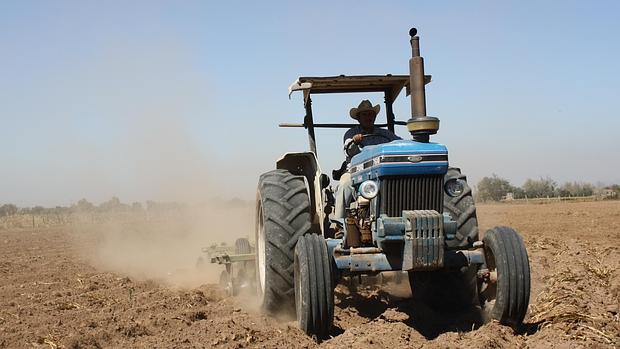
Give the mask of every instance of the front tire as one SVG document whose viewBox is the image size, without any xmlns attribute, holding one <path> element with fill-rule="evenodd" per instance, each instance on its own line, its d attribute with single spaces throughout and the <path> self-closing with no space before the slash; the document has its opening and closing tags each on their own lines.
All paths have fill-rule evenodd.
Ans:
<svg viewBox="0 0 620 349">
<path fill-rule="evenodd" d="M 334 305 L 334 297 L 331 272 L 331 261 L 328 255 L 326 243 L 322 236 L 311 234 L 300 238 L 295 249 L 294 262 L 295 296 L 296 315 L 299 326 L 306 334 L 320 338 L 326 338 L 333 323 Z"/>
<path fill-rule="evenodd" d="M 528 309 L 530 293 L 530 272 L 528 254 L 522 239 L 514 229 L 507 227 L 496 227 L 486 232 L 483 240 L 484 246 L 486 265 L 495 282 L 485 281 L 480 283 L 480 304 L 489 316 L 503 324 L 516 328 L 521 325 Z"/>
<path fill-rule="evenodd" d="M 260 177 L 257 194 L 256 227 L 256 276 L 257 292 L 262 309 L 269 314 L 283 313 L 292 315 L 294 311 L 294 292 L 293 267 L 295 246 L 298 239 L 311 231 L 312 224 L 310 209 L 310 201 L 303 176 L 296 176 L 285 170 L 279 169 L 265 173 Z"/>
</svg>

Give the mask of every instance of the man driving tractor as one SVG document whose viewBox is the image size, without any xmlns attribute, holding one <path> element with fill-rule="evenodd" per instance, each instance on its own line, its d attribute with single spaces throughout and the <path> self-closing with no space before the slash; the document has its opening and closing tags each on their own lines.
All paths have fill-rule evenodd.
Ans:
<svg viewBox="0 0 620 349">
<path fill-rule="evenodd" d="M 359 125 L 353 127 L 346 132 L 343 138 L 345 155 L 348 163 L 353 156 L 360 152 L 359 146 L 375 145 L 401 139 L 389 130 L 380 128 L 374 125 L 376 117 L 380 110 L 380 105 L 373 106 L 369 100 L 362 100 L 357 108 L 351 108 L 350 112 L 350 116 L 359 122 Z"/>
<path fill-rule="evenodd" d="M 350 116 L 359 122 L 359 125 L 352 127 L 345 133 L 343 138 L 346 163 L 348 164 L 353 156 L 359 153 L 361 147 L 386 143 L 396 140 L 402 139 L 389 130 L 375 126 L 375 119 L 380 110 L 380 105 L 373 106 L 369 100 L 362 100 L 357 108 L 351 108 L 350 112 Z M 352 197 L 351 176 L 346 172 L 341 175 L 337 193 L 336 192 L 335 218 L 346 218 L 346 208 L 350 205 Z"/>
</svg>

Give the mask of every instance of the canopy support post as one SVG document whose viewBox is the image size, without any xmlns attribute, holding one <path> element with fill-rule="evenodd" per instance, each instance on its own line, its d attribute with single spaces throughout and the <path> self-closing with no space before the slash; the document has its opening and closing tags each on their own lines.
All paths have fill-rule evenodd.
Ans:
<svg viewBox="0 0 620 349">
<path fill-rule="evenodd" d="M 385 91 L 384 96 L 385 103 L 386 107 L 387 126 L 390 131 L 394 133 L 395 117 L 393 111 L 393 102 L 392 93 L 388 91 Z"/>
<path fill-rule="evenodd" d="M 315 134 L 314 127 L 313 117 L 311 103 L 312 105 L 312 101 L 309 95 L 305 103 L 305 108 L 306 114 L 304 118 L 304 126 L 308 129 L 309 145 L 310 149 L 316 156 L 317 154 Z"/>
</svg>

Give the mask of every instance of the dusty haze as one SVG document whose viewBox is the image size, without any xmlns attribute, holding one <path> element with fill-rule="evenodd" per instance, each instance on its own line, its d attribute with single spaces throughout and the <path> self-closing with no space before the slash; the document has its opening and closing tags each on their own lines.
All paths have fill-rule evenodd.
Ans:
<svg viewBox="0 0 620 349">
<path fill-rule="evenodd" d="M 240 202 L 224 202 L 220 205 L 214 204 L 196 206 L 183 209 L 152 213 L 151 212 L 111 215 L 104 223 L 75 225 L 73 229 L 73 240 L 85 259 L 100 270 L 115 272 L 141 280 L 152 279 L 168 285 L 180 287 L 193 287 L 206 283 L 216 282 L 223 267 L 207 263 L 205 268 L 196 268 L 197 261 L 200 256 L 207 257 L 200 248 L 223 242 L 233 246 L 236 238 L 243 237 L 253 239 L 254 212 L 252 203 Z"/>
</svg>

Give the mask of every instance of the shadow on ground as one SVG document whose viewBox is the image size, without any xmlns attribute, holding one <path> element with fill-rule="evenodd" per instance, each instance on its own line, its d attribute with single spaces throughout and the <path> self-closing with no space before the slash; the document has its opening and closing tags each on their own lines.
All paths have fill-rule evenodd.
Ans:
<svg viewBox="0 0 620 349">
<path fill-rule="evenodd" d="M 347 309 L 363 319 L 359 320 L 360 324 L 380 319 L 390 322 L 401 322 L 414 329 L 427 339 L 432 340 L 444 333 L 451 332 L 469 332 L 477 329 L 485 323 L 485 313 L 479 306 L 472 306 L 461 310 L 441 309 L 434 309 L 419 301 L 415 301 L 407 294 L 400 292 L 397 296 L 390 292 L 390 286 L 385 291 L 384 287 L 374 286 L 367 286 L 356 289 L 349 289 L 344 287 L 336 289 L 336 306 L 341 309 Z M 539 324 L 535 323 L 526 323 L 515 333 L 531 335 L 537 332 Z M 346 330 L 335 324 L 331 335 L 336 336 L 341 334 Z"/>
</svg>

